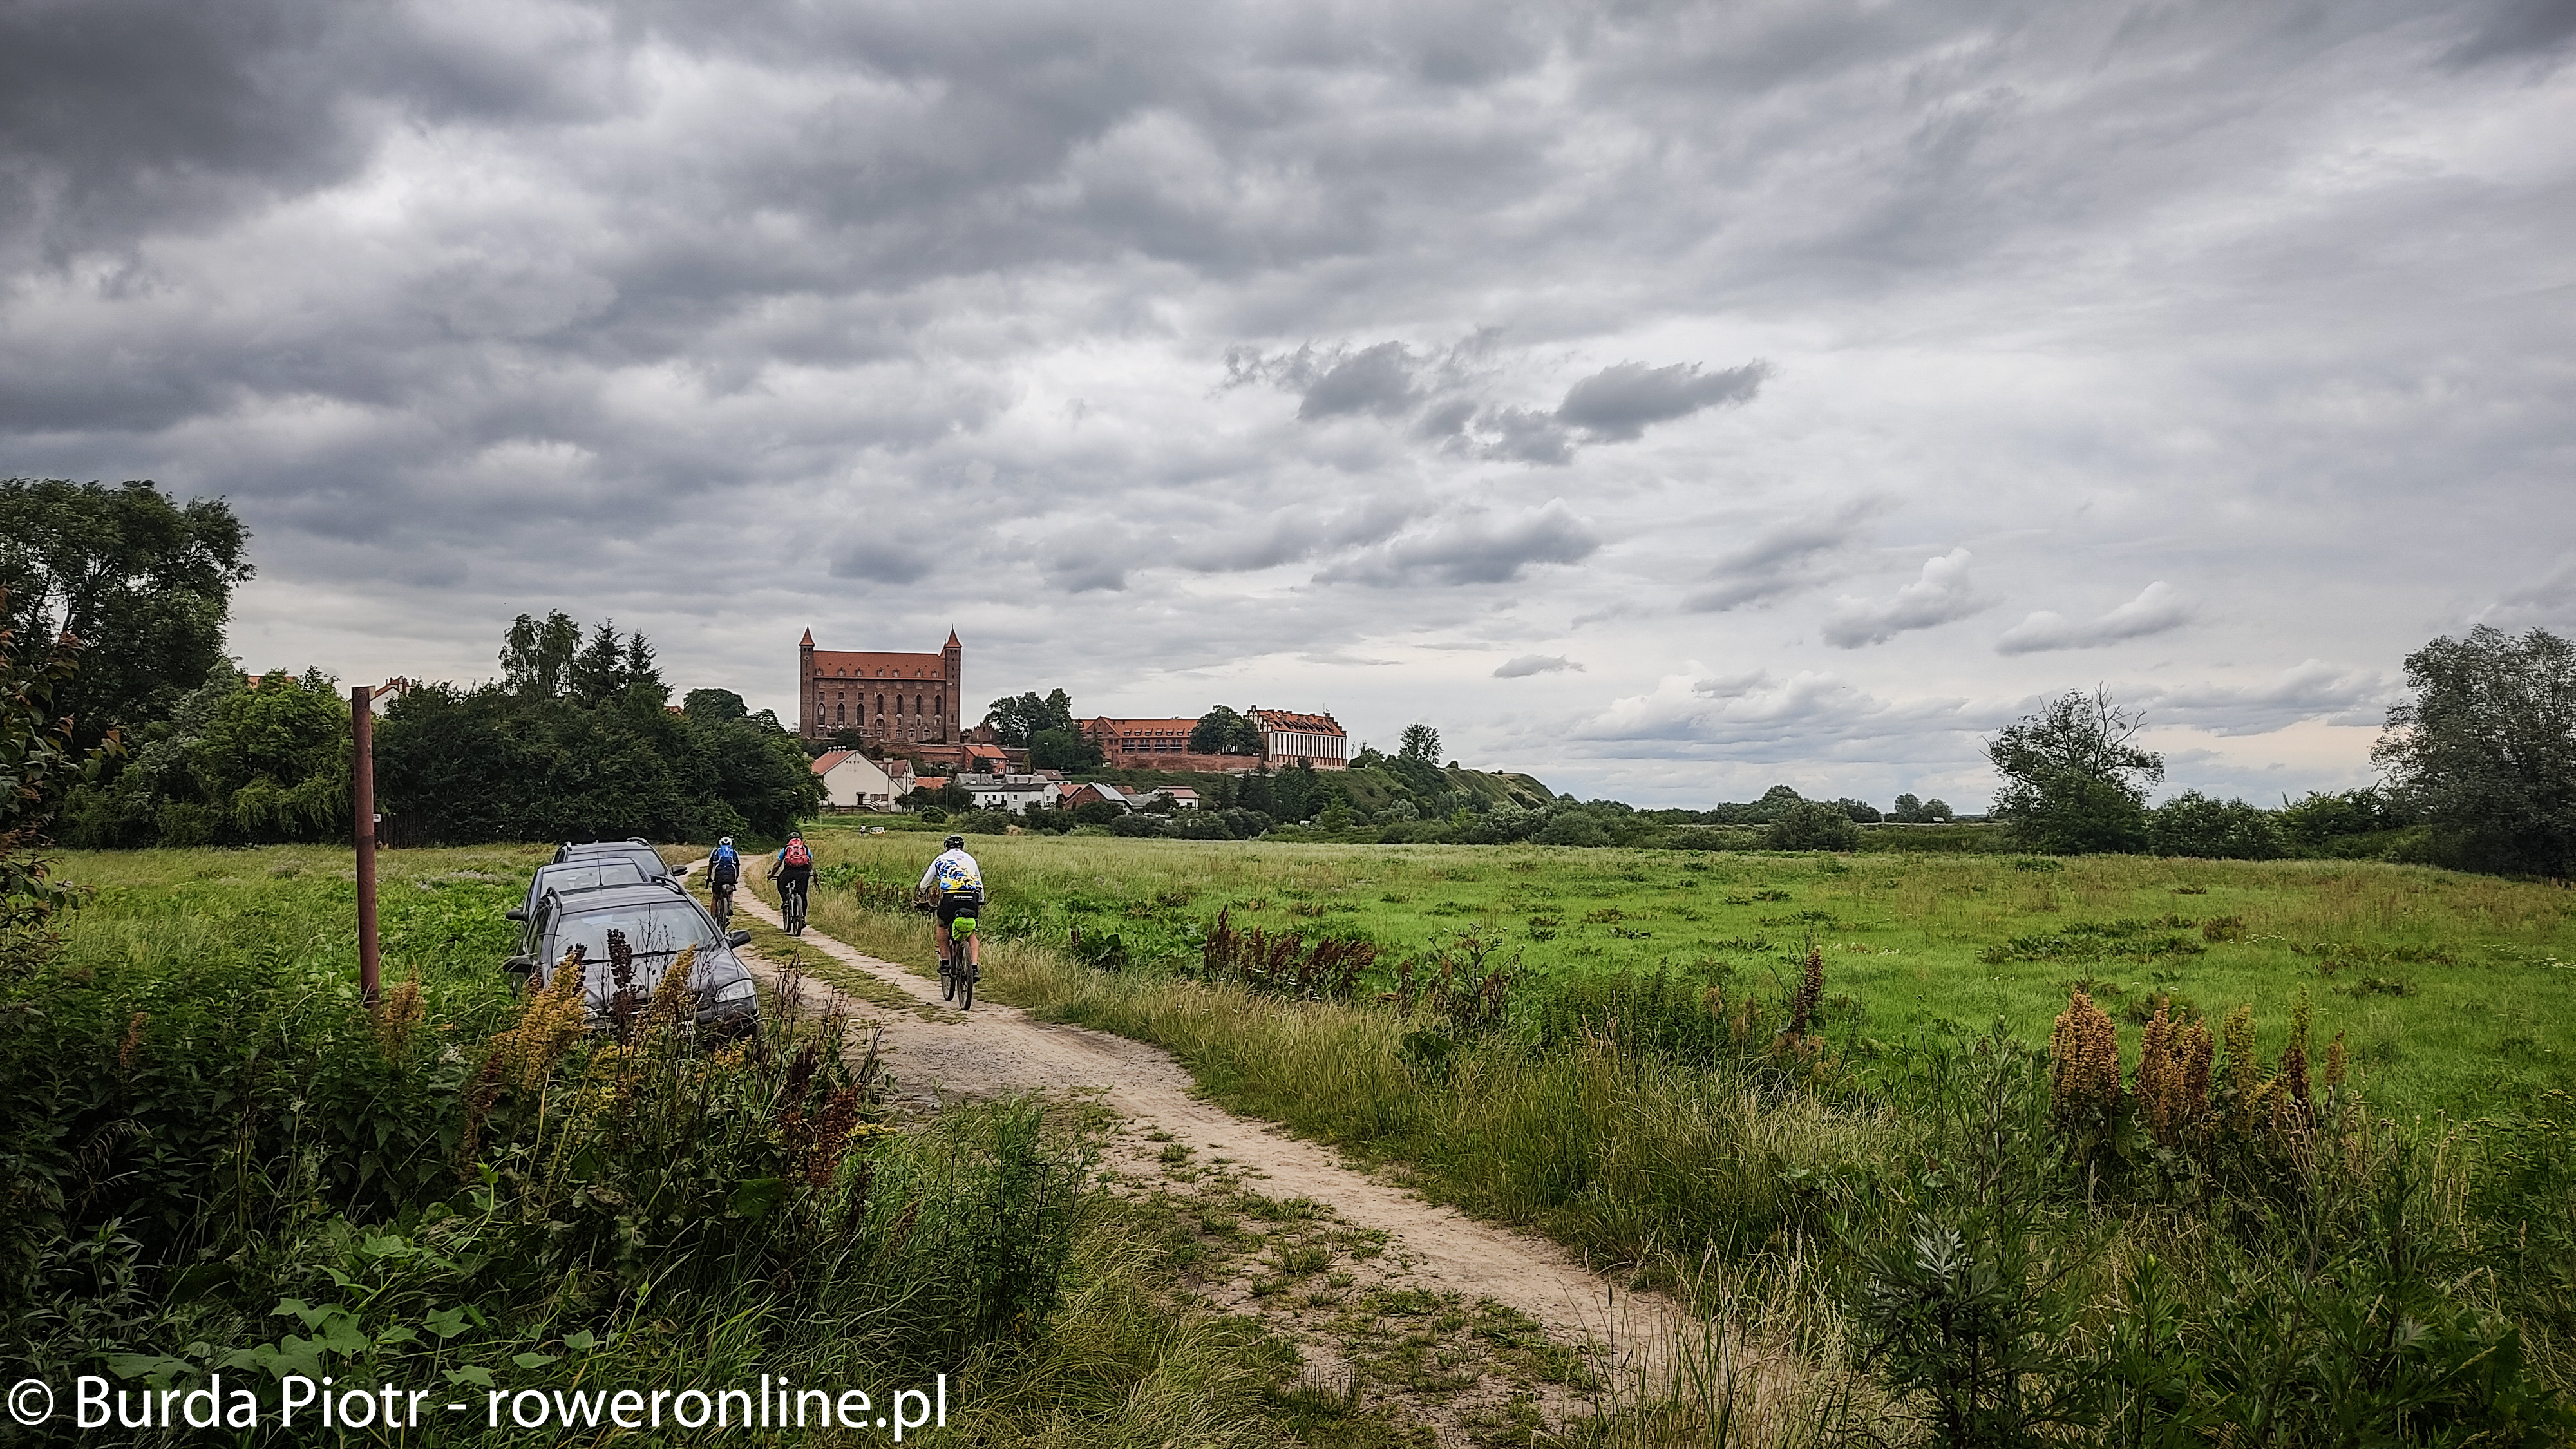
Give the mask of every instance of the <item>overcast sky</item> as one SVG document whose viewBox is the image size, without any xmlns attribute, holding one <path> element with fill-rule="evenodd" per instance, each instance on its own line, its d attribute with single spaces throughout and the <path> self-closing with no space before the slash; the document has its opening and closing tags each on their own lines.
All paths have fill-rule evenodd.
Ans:
<svg viewBox="0 0 2576 1449">
<path fill-rule="evenodd" d="M 1195 714 L 1214 701 L 1327 710 L 1379 745 L 1423 718 L 1463 762 L 1532 770 L 1560 790 L 1662 804 L 1749 798 L 1774 783 L 1884 803 L 1899 790 L 1982 805 L 1981 736 L 2066 687 L 2102 684 L 2148 711 L 2172 784 L 2255 798 L 2358 784 L 2405 652 L 2474 623 L 2576 625 L 2576 2 L 1414 5 L 653 3 L 10 0 L 0 6 L 0 474 L 158 480 L 177 496 L 225 495 L 257 534 L 232 646 L 250 668 L 317 664 L 347 677 L 487 677 L 510 616 L 555 608 L 646 630 L 676 686 L 722 685 L 792 715 L 794 641 L 809 625 L 824 648 L 967 648 L 967 698 L 1065 686 L 1085 713 Z"/>
</svg>

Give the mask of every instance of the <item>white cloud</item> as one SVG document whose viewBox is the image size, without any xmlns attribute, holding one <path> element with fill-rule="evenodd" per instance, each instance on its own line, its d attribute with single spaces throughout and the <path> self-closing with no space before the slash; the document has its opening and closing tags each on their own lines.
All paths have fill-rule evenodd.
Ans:
<svg viewBox="0 0 2576 1449">
<path fill-rule="evenodd" d="M 1600 548 L 1600 536 L 1589 522 L 1576 514 L 1559 498 L 1537 509 L 1502 516 L 1481 511 L 1443 518 L 1337 563 L 1316 576 L 1322 582 L 1353 582 L 1379 587 L 1505 583 L 1515 580 L 1536 565 L 1578 563 Z"/>
<path fill-rule="evenodd" d="M 1970 550 L 1959 548 L 1926 561 L 1916 579 L 1885 600 L 1873 601 L 1845 597 L 1821 628 L 1824 640 L 1838 648 L 1853 649 L 1885 642 L 1901 633 L 1935 627 L 1982 611 L 1992 603 L 1975 589 L 1968 577 Z"/>
<path fill-rule="evenodd" d="M 2090 621 L 2073 622 L 2052 611 L 2036 611 L 2004 633 L 1997 641 L 1997 652 L 2008 655 L 2097 647 L 2168 632 L 2190 622 L 2194 613 L 2191 604 L 2162 580 L 2151 582 L 2140 594 L 2126 603 Z"/>
<path fill-rule="evenodd" d="M 1527 654 L 1517 656 L 1498 666 L 1492 673 L 1492 677 L 1504 679 L 1522 678 L 1546 673 L 1565 672 L 1580 672 L 1585 668 L 1582 664 L 1566 657 Z"/>
</svg>

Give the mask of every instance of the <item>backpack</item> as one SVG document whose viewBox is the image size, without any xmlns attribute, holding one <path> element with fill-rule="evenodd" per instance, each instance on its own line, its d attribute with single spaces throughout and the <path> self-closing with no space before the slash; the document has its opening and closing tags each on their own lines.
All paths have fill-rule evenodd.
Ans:
<svg viewBox="0 0 2576 1449">
<path fill-rule="evenodd" d="M 737 853 L 729 846 L 715 851 L 710 864 L 710 877 L 713 883 L 731 885 L 739 879 L 739 859 Z"/>
<path fill-rule="evenodd" d="M 789 842 L 785 848 L 782 858 L 783 864 L 792 868 L 801 868 L 810 866 L 812 862 L 811 854 L 802 840 L 798 839 Z"/>
</svg>

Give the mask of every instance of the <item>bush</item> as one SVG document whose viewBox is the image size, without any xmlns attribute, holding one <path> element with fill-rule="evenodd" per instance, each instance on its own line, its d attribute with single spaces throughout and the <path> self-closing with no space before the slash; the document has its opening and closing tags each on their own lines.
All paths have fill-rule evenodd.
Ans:
<svg viewBox="0 0 2576 1449">
<path fill-rule="evenodd" d="M 2241 800 L 2219 801 L 2195 791 L 2187 791 L 2151 812 L 2149 822 L 2150 849 L 2156 855 L 2220 859 L 2273 859 L 2285 854 L 2280 831 L 2272 815 Z"/>
<path fill-rule="evenodd" d="M 1859 830 L 1852 818 L 1840 805 L 1801 801 L 1783 812 L 1770 826 L 1766 838 L 1767 849 L 1795 851 L 1851 851 L 1859 847 Z"/>
</svg>

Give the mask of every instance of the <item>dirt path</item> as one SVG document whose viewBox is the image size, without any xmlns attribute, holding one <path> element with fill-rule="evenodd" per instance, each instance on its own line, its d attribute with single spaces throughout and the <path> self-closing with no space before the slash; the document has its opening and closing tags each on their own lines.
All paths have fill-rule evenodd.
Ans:
<svg viewBox="0 0 2576 1449">
<path fill-rule="evenodd" d="M 1275 1198 L 1305 1198 L 1329 1205 L 1351 1226 L 1384 1231 L 1426 1286 L 1493 1301 L 1533 1318 L 1560 1342 L 1589 1347 L 1596 1369 L 1618 1381 L 1661 1366 L 1675 1341 L 1676 1309 L 1666 1299 L 1616 1292 L 1553 1244 L 1476 1221 L 1347 1165 L 1331 1150 L 1231 1114 L 1197 1096 L 1189 1072 L 1161 1048 L 1080 1027 L 1039 1021 L 1009 1005 L 979 1001 L 968 1017 L 943 1008 L 936 983 L 807 928 L 800 944 L 913 997 L 929 1014 L 879 1008 L 808 976 L 801 987 L 810 1003 L 885 1024 L 884 1047 L 900 1093 L 927 1107 L 943 1100 L 1031 1092 L 1091 1094 L 1139 1126 L 1111 1147 L 1113 1165 L 1152 1178 L 1152 1164 L 1172 1160 L 1170 1139 L 1195 1150 L 1201 1160 L 1240 1164 Z M 736 906 L 776 926 L 778 914 L 743 890 Z M 756 970 L 776 985 L 777 968 L 746 953 Z"/>
</svg>

